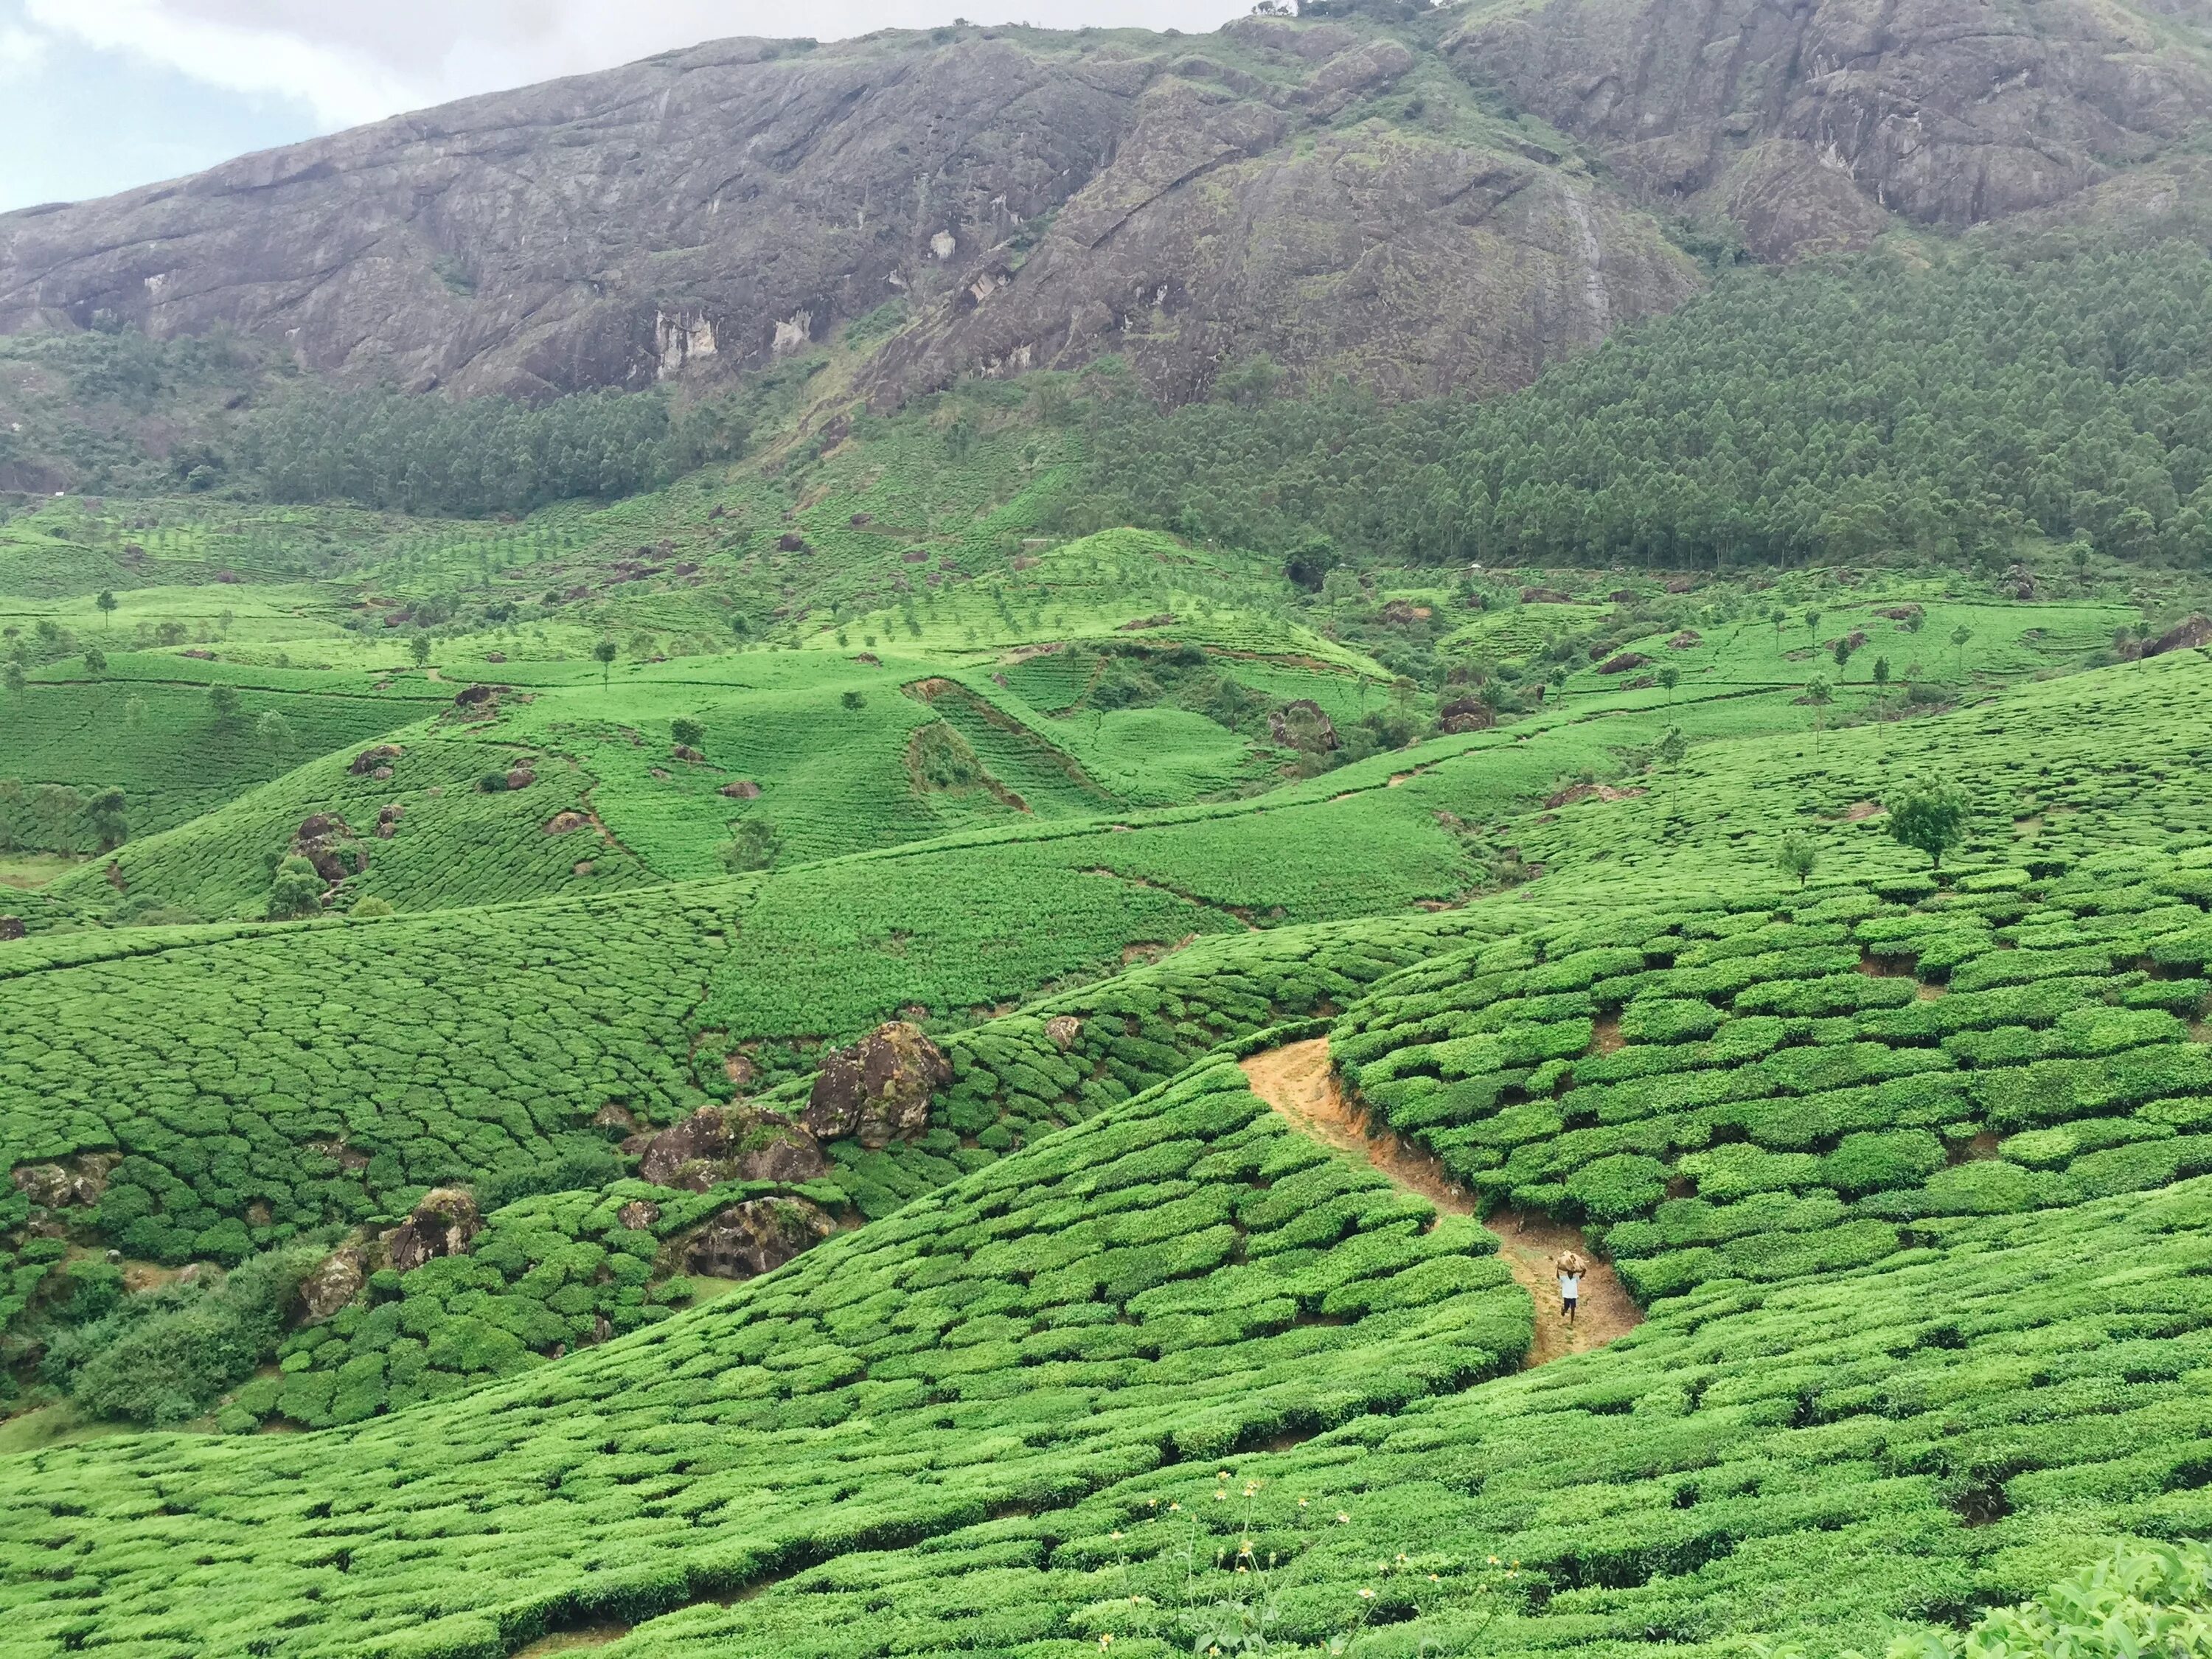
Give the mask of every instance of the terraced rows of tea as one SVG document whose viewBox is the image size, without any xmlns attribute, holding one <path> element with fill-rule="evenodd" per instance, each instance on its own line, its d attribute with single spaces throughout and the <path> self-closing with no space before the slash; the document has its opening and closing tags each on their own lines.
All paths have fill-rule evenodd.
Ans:
<svg viewBox="0 0 2212 1659">
<path fill-rule="evenodd" d="M 1918 569 L 1699 574 L 1329 568 L 1127 527 L 1068 537 L 1046 520 L 1087 440 L 982 386 L 978 426 L 872 417 L 851 446 L 792 441 L 811 364 L 763 391 L 759 451 L 616 501 L 559 503 L 512 522 L 228 501 L 33 501 L 1 519 L 0 900 L 0 1652 L 493 1658 L 590 1648 L 621 1655 L 1482 1655 L 1874 1651 L 1899 1620 L 1936 1643 L 2136 1541 L 2203 1538 L 2212 1243 L 2212 802 L 2203 786 L 2212 673 L 2193 576 L 2160 569 L 1996 582 Z M 1571 1248 L 1607 1287 L 1565 1344 L 1549 1257 Z M 1288 1046 L 1329 1054 L 1317 1117 L 1263 1080 Z M 1929 789 L 1964 816 L 1931 847 L 1906 822 Z"/>
</svg>

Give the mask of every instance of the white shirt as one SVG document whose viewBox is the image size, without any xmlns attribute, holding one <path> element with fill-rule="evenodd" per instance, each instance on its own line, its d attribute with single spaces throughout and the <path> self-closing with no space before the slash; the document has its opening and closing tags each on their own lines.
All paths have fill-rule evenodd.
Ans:
<svg viewBox="0 0 2212 1659">
<path fill-rule="evenodd" d="M 1564 1299 L 1577 1299 L 1582 1274 L 1560 1273 L 1559 1277 L 1561 1295 Z"/>
</svg>

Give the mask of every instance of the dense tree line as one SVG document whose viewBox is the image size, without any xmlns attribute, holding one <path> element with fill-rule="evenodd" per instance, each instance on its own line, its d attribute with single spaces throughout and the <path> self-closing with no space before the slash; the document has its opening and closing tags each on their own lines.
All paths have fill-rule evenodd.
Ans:
<svg viewBox="0 0 2212 1659">
<path fill-rule="evenodd" d="M 2212 548 L 2212 257 L 2190 243 L 2123 248 L 2056 240 L 1982 249 L 1917 271 L 1879 254 L 1792 270 L 1741 270 L 1676 313 L 1626 331 L 1511 397 L 1478 404 L 1445 399 L 1384 409 L 1342 383 L 1303 400 L 1273 397 L 1249 368 L 1217 402 L 1161 414 L 1112 374 L 1090 376 L 1095 395 L 1071 412 L 1092 426 L 1089 488 L 1068 505 L 1066 528 L 1131 521 L 1244 547 L 1323 549 L 1401 561 L 1681 565 L 1855 560 L 1899 550 L 1930 559 L 2005 558 L 2023 531 L 2087 540 L 2108 554 L 2203 562 Z"/>
<path fill-rule="evenodd" d="M 565 398 L 536 407 L 498 398 L 463 400 L 318 386 L 304 387 L 256 412 L 240 432 L 239 459 L 271 499 L 292 501 L 349 501 L 378 507 L 480 515 L 522 511 L 570 496 L 625 495 L 649 488 L 678 469 L 669 404 L 661 396 L 604 392 Z"/>
</svg>

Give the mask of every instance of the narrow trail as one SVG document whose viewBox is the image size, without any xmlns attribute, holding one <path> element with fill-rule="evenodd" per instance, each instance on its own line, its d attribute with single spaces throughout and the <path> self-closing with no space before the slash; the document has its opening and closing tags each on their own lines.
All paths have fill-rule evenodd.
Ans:
<svg viewBox="0 0 2212 1659">
<path fill-rule="evenodd" d="M 1532 1366 L 1606 1346 L 1642 1322 L 1643 1316 L 1609 1265 L 1602 1262 L 1578 1230 L 1540 1216 L 1507 1211 L 1494 1213 L 1484 1224 L 1500 1240 L 1500 1256 L 1534 1304 L 1534 1336 L 1524 1364 Z M 1254 1093 L 1303 1133 L 1364 1159 L 1395 1185 L 1432 1203 L 1441 1212 L 1468 1217 L 1476 1212 L 1473 1196 L 1431 1156 L 1384 1127 L 1370 1133 L 1367 1115 L 1346 1099 L 1332 1066 L 1326 1038 L 1315 1038 L 1248 1057 L 1239 1064 Z M 1561 1312 L 1553 1261 L 1571 1248 L 1591 1264 L 1583 1280 L 1576 1323 L 1569 1328 Z"/>
</svg>

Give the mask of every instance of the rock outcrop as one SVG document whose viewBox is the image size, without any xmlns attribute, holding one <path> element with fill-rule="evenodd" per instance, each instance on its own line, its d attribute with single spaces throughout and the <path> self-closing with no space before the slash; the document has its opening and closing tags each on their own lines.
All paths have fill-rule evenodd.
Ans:
<svg viewBox="0 0 2212 1659">
<path fill-rule="evenodd" d="M 435 1188 L 426 1194 L 406 1222 L 381 1237 L 389 1266 L 404 1273 L 434 1258 L 465 1254 L 471 1240 L 481 1229 L 481 1218 L 472 1197 L 464 1188 Z"/>
<path fill-rule="evenodd" d="M 361 1246 L 349 1244 L 332 1252 L 301 1282 L 299 1291 L 302 1322 L 312 1323 L 324 1322 L 353 1302 L 365 1286 L 368 1275 L 368 1255 Z"/>
<path fill-rule="evenodd" d="M 826 1174 L 830 1167 L 811 1129 L 774 1112 L 757 1107 L 707 1107 L 640 1143 L 639 1178 L 663 1187 L 700 1192 L 727 1181 L 806 1181 Z"/>
<path fill-rule="evenodd" d="M 825 1140 L 854 1137 L 865 1147 L 879 1148 L 896 1139 L 915 1139 L 927 1129 L 933 1091 L 951 1081 L 953 1069 L 933 1042 L 913 1023 L 897 1021 L 884 1024 L 850 1047 L 828 1054 L 817 1072 L 801 1122 L 815 1137 Z"/>
<path fill-rule="evenodd" d="M 708 1277 L 743 1279 L 769 1272 L 836 1232 L 836 1222 L 823 1209 L 796 1197 L 753 1200 L 726 1209 L 690 1238 L 683 1247 L 682 1260 L 686 1273 Z"/>
</svg>

